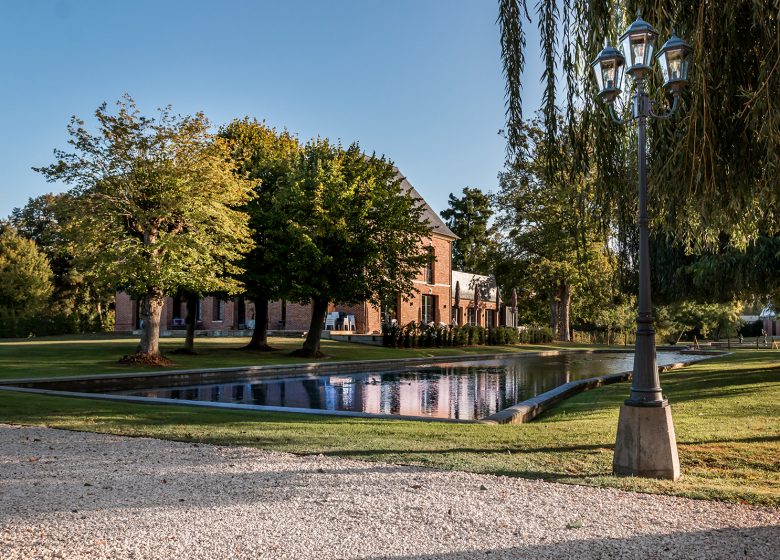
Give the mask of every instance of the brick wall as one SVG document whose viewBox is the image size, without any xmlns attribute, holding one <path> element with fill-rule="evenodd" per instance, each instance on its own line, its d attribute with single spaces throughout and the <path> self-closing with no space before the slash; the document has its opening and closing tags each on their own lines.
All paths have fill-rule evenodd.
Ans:
<svg viewBox="0 0 780 560">
<path fill-rule="evenodd" d="M 311 310 L 310 305 L 303 305 L 295 303 L 285 302 L 285 320 L 283 328 L 281 323 L 282 319 L 282 301 L 272 301 L 269 306 L 269 329 L 274 330 L 308 331 L 311 319 Z"/>
<path fill-rule="evenodd" d="M 130 298 L 129 294 L 122 292 L 117 292 L 115 302 L 115 311 L 116 315 L 115 326 L 115 332 L 129 332 L 134 330 L 136 324 L 135 309 L 135 301 Z"/>
<path fill-rule="evenodd" d="M 226 331 L 236 328 L 237 301 L 222 301 L 221 305 L 222 311 L 222 316 L 221 320 L 216 317 L 215 298 L 207 297 L 200 301 L 201 308 L 200 317 L 196 326 L 198 330 Z M 136 301 L 127 294 L 119 291 L 116 295 L 116 317 L 115 332 L 128 332 L 136 329 L 137 321 Z M 175 330 L 184 330 L 183 326 L 174 325 L 174 318 L 186 319 L 186 302 L 182 300 L 176 301 L 172 298 L 166 297 L 161 314 L 160 331 Z M 247 304 L 247 318 L 249 318 L 249 308 L 255 309 L 251 304 Z"/>
<path fill-rule="evenodd" d="M 408 301 L 400 301 L 398 322 L 403 325 L 413 321 L 418 323 L 422 321 L 423 309 L 423 294 L 435 297 L 434 323 L 449 323 L 451 319 L 451 266 L 452 258 L 451 247 L 452 239 L 434 234 L 431 238 L 423 241 L 423 247 L 430 247 L 433 252 L 435 259 L 433 267 L 433 283 L 426 282 L 424 268 L 414 281 L 415 295 Z"/>
<path fill-rule="evenodd" d="M 474 324 L 481 326 L 487 326 L 486 312 L 495 312 L 496 306 L 494 301 L 483 302 L 480 303 L 480 309 L 476 316 L 478 321 Z M 462 299 L 460 303 L 460 325 L 462 326 L 469 323 L 469 309 L 474 309 L 473 302 L 469 300 L 464 300 Z M 494 326 L 497 326 L 497 317 L 494 313 Z"/>
<path fill-rule="evenodd" d="M 433 283 L 426 282 L 425 271 L 421 270 L 414 283 L 415 293 L 411 299 L 398 305 L 400 323 L 420 322 L 422 318 L 422 294 L 435 296 L 434 322 L 451 323 L 451 239 L 433 233 L 431 238 L 423 240 L 422 245 L 431 248 L 436 259 L 433 268 Z M 311 320 L 311 306 L 279 301 L 269 303 L 268 325 L 270 330 L 308 331 Z M 225 331 L 238 328 L 238 301 L 222 302 L 222 320 L 215 318 L 214 298 L 208 297 L 202 300 L 198 329 L 220 331 Z M 338 311 L 355 316 L 356 333 L 381 333 L 382 315 L 380 308 L 364 303 L 351 306 L 334 304 L 329 307 L 329 312 Z M 116 299 L 116 332 L 132 331 L 136 326 L 135 303 L 128 295 L 120 292 Z M 182 318 L 187 314 L 184 300 L 177 306 L 171 298 L 166 298 L 161 319 L 161 330 L 168 330 L 172 327 L 175 309 L 179 309 L 178 315 Z M 258 320 L 254 304 L 250 301 L 245 301 L 245 321 Z"/>
</svg>

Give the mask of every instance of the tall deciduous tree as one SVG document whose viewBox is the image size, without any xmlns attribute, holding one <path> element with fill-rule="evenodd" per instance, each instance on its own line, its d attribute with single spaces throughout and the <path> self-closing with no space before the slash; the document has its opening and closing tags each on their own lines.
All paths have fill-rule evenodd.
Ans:
<svg viewBox="0 0 780 560">
<path fill-rule="evenodd" d="M 462 197 L 457 197 L 453 194 L 449 194 L 449 207 L 441 212 L 441 216 L 446 220 L 448 227 L 460 238 L 453 243 L 453 268 L 464 271 L 486 275 L 494 273 L 491 258 L 495 253 L 497 243 L 492 229 L 490 225 L 490 220 L 494 213 L 491 203 L 491 197 L 478 189 L 466 187 L 463 191 Z"/>
<path fill-rule="evenodd" d="M 94 112 L 99 126 L 95 135 L 86 129 L 83 122 L 74 116 L 68 128 L 73 152 L 55 150 L 56 164 L 36 169 L 52 181 L 61 181 L 75 185 L 71 193 L 75 200 L 69 226 L 76 256 L 90 271 L 142 299 L 143 332 L 138 351 L 138 359 L 159 361 L 159 327 L 164 297 L 183 287 L 191 288 L 196 285 L 204 291 L 219 289 L 235 293 L 241 286 L 228 275 L 240 271 L 234 263 L 250 246 L 247 215 L 238 209 L 251 197 L 251 183 L 235 173 L 227 142 L 209 133 L 209 122 L 202 113 L 181 117 L 164 108 L 157 119 L 141 115 L 131 97 L 124 96 L 113 113 L 103 104 Z"/>
<path fill-rule="evenodd" d="M 599 228 L 594 215 L 594 199 L 589 188 L 587 175 L 570 176 L 565 165 L 555 167 L 557 171 L 551 177 L 548 164 L 549 158 L 564 163 L 572 158 L 569 144 L 557 142 L 550 147 L 541 126 L 528 126 L 524 132 L 528 141 L 528 157 L 500 176 L 501 186 L 499 201 L 502 211 L 499 223 L 508 239 L 503 258 L 512 262 L 502 267 L 503 283 L 518 286 L 547 299 L 550 307 L 550 324 L 561 340 L 570 340 L 572 304 L 575 294 L 579 295 L 579 308 L 599 307 L 589 300 L 595 294 L 610 295 L 609 284 L 616 271 L 615 259 L 608 248 L 606 237 Z"/>
<path fill-rule="evenodd" d="M 286 131 L 278 132 L 261 122 L 246 118 L 232 122 L 221 131 L 221 135 L 229 141 L 239 172 L 247 175 L 254 184 L 254 195 L 245 208 L 250 217 L 250 227 L 252 231 L 253 247 L 242 262 L 243 272 L 240 277 L 245 287 L 245 295 L 255 303 L 256 320 L 251 342 L 244 348 L 252 350 L 272 350 L 267 341 L 269 301 L 281 297 L 287 275 L 290 237 L 287 232 L 288 218 L 276 208 L 275 198 L 292 168 L 296 164 L 301 147 L 296 137 Z"/>
<path fill-rule="evenodd" d="M 419 200 L 401 188 L 402 179 L 393 164 L 385 159 L 364 155 L 356 143 L 345 149 L 326 140 L 318 139 L 309 142 L 303 149 L 285 186 L 277 195 L 277 211 L 288 220 L 286 231 L 290 237 L 289 274 L 285 290 L 291 300 L 306 304 L 311 302 L 312 314 L 311 324 L 300 355 L 320 356 L 320 335 L 329 302 L 353 304 L 365 301 L 378 305 L 393 294 L 408 297 L 414 292 L 413 281 L 429 257 L 420 241 L 430 234 L 429 224 L 421 219 L 423 210 Z"/>
<path fill-rule="evenodd" d="M 39 250 L 34 242 L 19 235 L 12 226 L 0 223 L 0 315 L 10 319 L 12 333 L 18 337 L 17 327 L 19 319 L 33 316 L 46 308 L 53 290 L 52 279 L 52 271 L 47 258 L 43 252 Z"/>
</svg>

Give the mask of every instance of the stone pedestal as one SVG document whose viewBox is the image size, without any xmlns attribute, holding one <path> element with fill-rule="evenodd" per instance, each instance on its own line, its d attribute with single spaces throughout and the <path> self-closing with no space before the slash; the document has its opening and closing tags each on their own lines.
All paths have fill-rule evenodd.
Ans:
<svg viewBox="0 0 780 560">
<path fill-rule="evenodd" d="M 613 465 L 613 472 L 618 475 L 628 475 L 676 480 L 680 477 L 680 471 L 675 434 L 670 408 L 668 404 L 658 407 L 629 406 L 624 404 L 620 411 Z"/>
</svg>

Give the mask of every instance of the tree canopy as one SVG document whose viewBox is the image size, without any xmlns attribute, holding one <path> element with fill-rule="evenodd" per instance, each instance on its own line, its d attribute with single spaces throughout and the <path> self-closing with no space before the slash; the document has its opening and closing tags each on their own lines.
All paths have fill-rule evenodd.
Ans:
<svg viewBox="0 0 780 560">
<path fill-rule="evenodd" d="M 775 181 L 780 162 L 780 107 L 773 101 L 780 89 L 780 16 L 775 0 L 653 0 L 649 2 L 602 0 L 596 2 L 543 0 L 537 4 L 545 68 L 542 78 L 546 85 L 543 111 L 546 133 L 551 140 L 568 131 L 557 126 L 554 118 L 562 112 L 568 117 L 580 108 L 585 115 L 581 154 L 591 153 L 602 181 L 596 185 L 607 192 L 625 188 L 609 180 L 620 164 L 609 154 L 614 153 L 617 136 L 631 132 L 613 125 L 596 96 L 595 85 L 588 62 L 596 57 L 606 38 L 614 43 L 642 7 L 642 17 L 659 29 L 661 43 L 673 30 L 690 42 L 694 49 L 690 81 L 679 115 L 670 122 L 654 122 L 649 137 L 652 158 L 650 188 L 657 224 L 692 248 L 716 244 L 721 233 L 729 234 L 732 243 L 741 246 L 762 234 L 773 234 L 780 231 L 780 192 Z M 524 25 L 528 24 L 526 0 L 499 0 L 499 17 L 502 33 L 502 53 L 507 86 L 507 124 L 508 152 L 511 158 L 522 158 L 527 153 L 523 125 L 521 77 L 525 61 Z M 563 94 L 556 87 L 555 68 L 563 70 Z M 651 91 L 661 83 L 657 74 L 651 82 Z M 663 104 L 665 96 L 659 91 L 655 100 Z M 626 78 L 623 90 L 630 90 L 630 79 Z"/>
<path fill-rule="evenodd" d="M 594 199 L 590 186 L 591 178 L 586 174 L 571 177 L 565 165 L 557 165 L 554 173 L 550 174 L 548 161 L 565 162 L 572 158 L 571 147 L 566 143 L 547 144 L 543 129 L 538 121 L 527 126 L 524 131 L 527 138 L 528 157 L 519 161 L 500 176 L 500 191 L 498 197 L 499 214 L 498 222 L 505 240 L 503 258 L 509 262 L 500 268 L 499 279 L 506 289 L 516 286 L 529 297 L 545 299 L 549 304 L 551 326 L 561 339 L 569 340 L 571 307 L 578 309 L 580 318 L 595 323 L 599 308 L 614 304 L 610 299 L 615 293 L 616 260 L 607 243 L 607 236 L 595 216 Z"/>
<path fill-rule="evenodd" d="M 321 328 L 329 302 L 356 304 L 364 301 L 377 305 L 392 295 L 407 297 L 413 293 L 413 281 L 428 257 L 420 241 L 430 235 L 430 225 L 422 219 L 422 207 L 419 200 L 401 188 L 402 178 L 392 163 L 383 157 L 365 156 L 356 142 L 347 148 L 324 139 L 316 139 L 307 143 L 301 151 L 285 186 L 277 195 L 276 211 L 287 219 L 286 231 L 290 237 L 289 272 L 284 290 L 290 300 L 312 305 L 312 321 L 302 353 L 306 355 L 318 355 Z"/>
<path fill-rule="evenodd" d="M 490 221 L 494 213 L 491 196 L 476 188 L 464 187 L 461 198 L 450 193 L 448 203 L 449 207 L 441 212 L 441 217 L 445 219 L 449 228 L 460 238 L 453 243 L 452 265 L 454 269 L 485 275 L 493 273 L 494 266 L 491 260 L 495 254 L 497 242 Z"/>
<path fill-rule="evenodd" d="M 18 321 L 42 312 L 48 305 L 53 290 L 52 279 L 52 271 L 47 258 L 34 242 L 19 235 L 13 227 L 7 224 L 0 223 L 0 319 L 9 319 L 11 324 L 9 330 L 15 337 L 26 333 L 16 332 Z"/>
<path fill-rule="evenodd" d="M 776 0 L 652 0 L 648 2 L 605 0 L 539 0 L 532 15 L 526 0 L 499 0 L 499 21 L 507 97 L 507 166 L 532 157 L 522 102 L 522 81 L 525 64 L 527 27 L 534 22 L 539 27 L 544 70 L 541 77 L 544 84 L 542 127 L 547 145 L 569 142 L 574 155 L 562 164 L 574 172 L 593 169 L 592 187 L 600 222 L 611 231 L 612 245 L 621 256 L 621 269 L 631 275 L 636 262 L 635 216 L 636 212 L 636 144 L 633 127 L 616 126 L 598 98 L 590 64 L 608 39 L 613 45 L 642 8 L 642 17 L 654 25 L 660 34 L 658 47 L 674 31 L 693 45 L 689 87 L 683 92 L 680 110 L 670 121 L 652 121 L 649 132 L 649 204 L 651 223 L 660 247 L 678 254 L 665 256 L 667 263 L 687 261 L 684 268 L 673 273 L 679 281 L 691 286 L 717 271 L 721 283 L 740 286 L 739 293 L 755 289 L 776 293 L 779 275 L 761 273 L 777 259 L 765 250 L 780 233 L 780 189 L 776 186 L 780 158 L 780 106 L 775 102 L 780 89 L 780 15 Z M 662 106 L 670 101 L 660 87 L 660 73 L 656 71 L 649 83 L 654 102 Z M 626 76 L 618 107 L 629 105 L 633 82 Z M 686 291 L 668 292 L 679 299 L 689 297 Z M 546 171 L 553 177 L 555 161 Z"/>
<path fill-rule="evenodd" d="M 24 207 L 14 209 L 9 220 L 21 235 L 35 242 L 38 247 L 47 257 L 52 268 L 54 289 L 51 311 L 66 320 L 63 328 L 72 328 L 78 332 L 103 331 L 113 327 L 113 317 L 110 312 L 114 298 L 115 286 L 83 267 L 77 267 L 73 248 L 66 235 L 72 201 L 71 196 L 67 193 L 49 193 L 30 199 Z"/>
<path fill-rule="evenodd" d="M 159 321 L 164 297 L 183 287 L 197 291 L 237 291 L 241 284 L 231 275 L 240 271 L 235 263 L 250 246 L 247 215 L 239 209 L 251 198 L 251 183 L 235 173 L 227 141 L 210 134 L 208 120 L 200 113 L 193 116 L 174 115 L 170 108 L 161 109 L 158 119 L 141 115 L 132 99 L 127 96 L 117 103 L 118 111 L 110 112 L 104 103 L 96 110 L 97 132 L 91 133 L 80 119 L 73 117 L 68 128 L 73 153 L 55 149 L 56 164 L 36 169 L 52 181 L 60 180 L 73 185 L 68 237 L 74 246 L 74 253 L 86 269 L 138 297 L 143 297 L 144 332 L 139 353 L 152 358 L 159 356 Z"/>
<path fill-rule="evenodd" d="M 246 175 L 254 184 L 254 195 L 244 207 L 248 214 L 253 246 L 241 262 L 242 272 L 239 277 L 244 286 L 244 294 L 255 302 L 257 322 L 248 349 L 265 350 L 270 348 L 267 342 L 267 327 L 268 301 L 282 297 L 288 274 L 290 242 L 287 217 L 278 211 L 276 197 L 296 164 L 301 147 L 296 137 L 286 131 L 278 132 L 262 123 L 247 117 L 241 120 L 234 120 L 221 130 L 220 135 L 228 141 L 239 173 Z"/>
</svg>

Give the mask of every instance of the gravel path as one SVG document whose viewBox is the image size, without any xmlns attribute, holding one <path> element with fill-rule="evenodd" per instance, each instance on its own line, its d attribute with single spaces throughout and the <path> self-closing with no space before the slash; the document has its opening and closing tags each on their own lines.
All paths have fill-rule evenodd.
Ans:
<svg viewBox="0 0 780 560">
<path fill-rule="evenodd" d="M 695 559 L 780 558 L 780 511 L 618 491 L 455 472 L 445 472 L 317 456 L 305 457 L 240 447 L 222 447 L 37 428 L 0 425 L 0 559 L 29 559 L 277 559 L 357 559 L 450 560 L 516 558 Z"/>
</svg>

